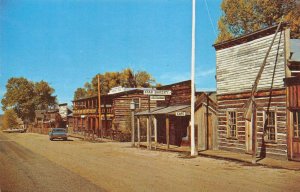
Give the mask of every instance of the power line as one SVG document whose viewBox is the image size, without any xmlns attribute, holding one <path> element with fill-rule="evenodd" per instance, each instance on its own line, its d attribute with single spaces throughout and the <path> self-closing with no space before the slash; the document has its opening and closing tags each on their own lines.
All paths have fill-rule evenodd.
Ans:
<svg viewBox="0 0 300 192">
<path fill-rule="evenodd" d="M 215 35 L 217 38 L 217 34 L 213 24 L 212 18 L 209 10 L 208 5 L 206 0 L 204 0 L 206 7 L 207 12 L 209 17 L 212 28 Z"/>
</svg>

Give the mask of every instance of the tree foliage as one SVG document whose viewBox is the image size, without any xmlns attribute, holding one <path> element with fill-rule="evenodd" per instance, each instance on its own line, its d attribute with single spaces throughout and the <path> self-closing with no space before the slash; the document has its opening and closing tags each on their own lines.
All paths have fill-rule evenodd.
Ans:
<svg viewBox="0 0 300 192">
<path fill-rule="evenodd" d="M 83 88 L 77 88 L 74 94 L 74 100 L 90 96 L 96 95 L 98 91 L 98 75 L 99 75 L 100 80 L 101 94 L 107 94 L 111 88 L 119 86 L 130 88 L 147 87 L 154 87 L 155 85 L 155 80 L 148 72 L 144 71 L 139 71 L 135 73 L 132 69 L 128 68 L 127 68 L 119 72 L 107 72 L 103 74 L 98 74 L 94 76 L 92 79 L 91 83 L 87 82 L 85 83 Z"/>
<path fill-rule="evenodd" d="M 36 83 L 28 80 L 25 78 L 22 77 L 18 78 L 10 78 L 6 85 L 6 93 L 1 101 L 2 105 L 2 110 L 6 111 L 9 109 L 13 109 L 21 119 L 25 122 L 33 121 L 35 114 L 35 109 L 46 108 L 56 103 L 56 96 L 52 96 L 54 89 L 49 86 L 47 82 L 42 81 Z"/>
<path fill-rule="evenodd" d="M 18 118 L 16 113 L 13 109 L 9 109 L 4 112 L 3 119 L 3 127 L 2 127 L 3 129 L 14 128 L 18 128 L 18 122 L 17 118 Z"/>
<path fill-rule="evenodd" d="M 291 38 L 300 38 L 300 13 L 299 6 L 297 6 L 296 0 L 272 0 L 274 1 L 266 0 L 223 0 L 221 7 L 223 11 L 223 15 L 221 17 L 218 22 L 219 34 L 217 39 L 217 43 L 245 34 L 267 27 L 274 25 L 280 22 L 281 18 L 290 25 L 291 29 Z"/>
<path fill-rule="evenodd" d="M 48 83 L 44 81 L 41 81 L 34 84 L 35 98 L 35 106 L 40 109 L 46 109 L 50 106 L 52 106 L 56 104 L 56 96 L 53 96 L 54 90 Z"/>
</svg>

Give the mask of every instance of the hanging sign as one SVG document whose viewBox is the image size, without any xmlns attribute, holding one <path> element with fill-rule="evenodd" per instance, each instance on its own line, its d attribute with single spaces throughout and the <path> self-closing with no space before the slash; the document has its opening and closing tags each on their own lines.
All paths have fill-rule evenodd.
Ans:
<svg viewBox="0 0 300 192">
<path fill-rule="evenodd" d="M 176 112 L 175 115 L 178 116 L 186 116 L 186 113 L 184 112 Z"/>
<path fill-rule="evenodd" d="M 172 91 L 171 93 L 171 90 L 157 90 L 154 89 L 150 90 L 144 90 L 144 95 L 171 95 Z"/>
<path fill-rule="evenodd" d="M 165 96 L 157 95 L 151 95 L 150 98 L 150 100 L 155 101 L 164 101 L 165 100 Z"/>
</svg>

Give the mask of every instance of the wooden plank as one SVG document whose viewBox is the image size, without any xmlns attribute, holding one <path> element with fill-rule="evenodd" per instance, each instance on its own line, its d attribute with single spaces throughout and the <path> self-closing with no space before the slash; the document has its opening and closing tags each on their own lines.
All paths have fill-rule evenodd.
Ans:
<svg viewBox="0 0 300 192">
<path fill-rule="evenodd" d="M 169 117 L 167 114 L 166 119 L 166 137 L 167 145 L 167 149 L 169 149 L 170 139 L 170 128 Z"/>
</svg>

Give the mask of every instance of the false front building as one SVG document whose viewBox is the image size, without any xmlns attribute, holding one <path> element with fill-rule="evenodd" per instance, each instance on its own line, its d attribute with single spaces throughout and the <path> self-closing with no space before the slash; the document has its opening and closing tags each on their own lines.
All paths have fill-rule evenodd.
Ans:
<svg viewBox="0 0 300 192">
<path fill-rule="evenodd" d="M 216 71 L 217 89 L 218 119 L 218 143 L 220 149 L 252 154 L 256 149 L 253 149 L 253 142 L 257 142 L 257 151 L 257 156 L 263 157 L 267 156 L 282 159 L 297 159 L 293 153 L 299 153 L 299 144 L 290 145 L 292 140 L 299 143 L 299 135 L 293 134 L 293 129 L 299 130 L 299 123 L 296 127 L 292 125 L 290 118 L 292 115 L 290 110 L 299 110 L 299 106 L 294 108 L 288 103 L 290 96 L 296 93 L 293 88 L 287 89 L 284 79 L 286 78 L 287 86 L 298 86 L 297 81 L 291 79 L 291 72 L 288 66 L 288 62 L 291 52 L 291 41 L 289 31 L 283 23 L 276 35 L 276 30 L 278 26 L 271 27 L 227 41 L 214 45 L 216 52 L 217 67 Z M 249 101 L 254 83 L 257 78 L 259 79 L 257 88 L 252 99 L 255 109 L 250 119 L 246 119 L 244 115 L 245 111 L 249 110 L 246 105 Z M 259 72 L 266 56 L 266 64 L 261 74 Z M 275 35 L 274 41 L 267 58 L 266 55 Z M 290 90 L 289 94 L 287 94 L 287 90 Z M 255 126 L 257 131 L 253 131 Z M 295 112 L 294 115 L 298 117 Z"/>
</svg>

